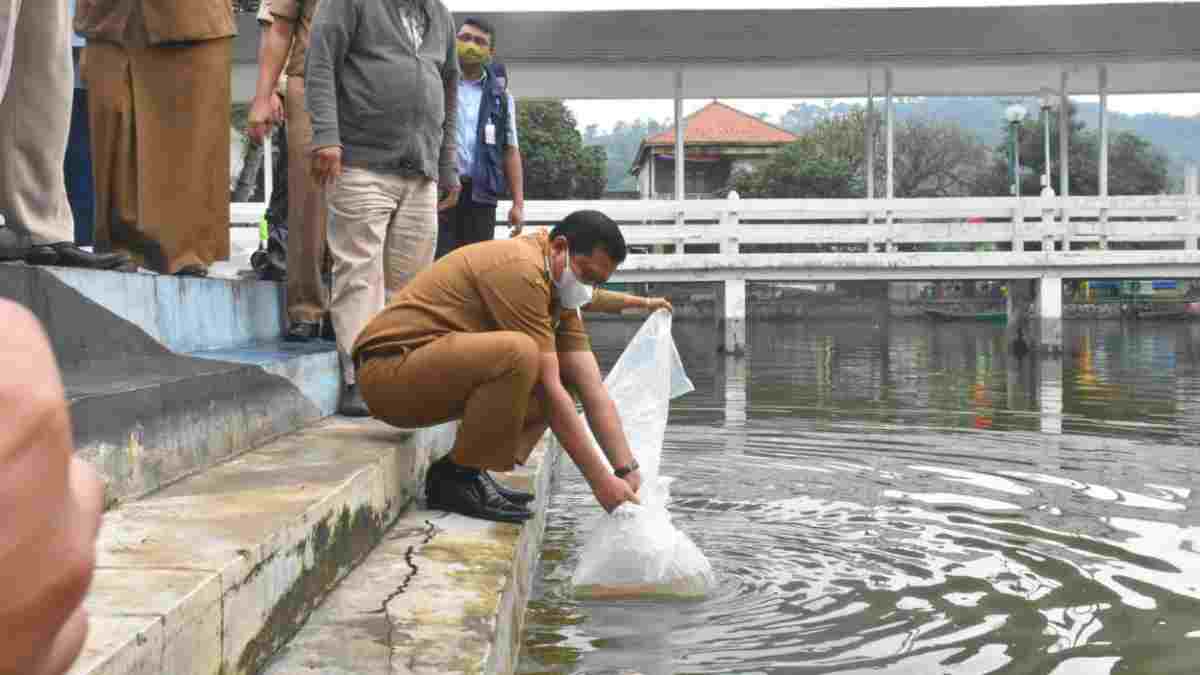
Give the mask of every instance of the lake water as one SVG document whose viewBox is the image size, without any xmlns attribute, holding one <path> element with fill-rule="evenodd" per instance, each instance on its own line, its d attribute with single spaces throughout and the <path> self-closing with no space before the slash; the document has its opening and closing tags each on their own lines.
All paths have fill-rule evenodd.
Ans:
<svg viewBox="0 0 1200 675">
<path fill-rule="evenodd" d="M 754 323 L 749 328 L 750 356 L 740 361 L 718 355 L 712 323 L 676 323 L 674 336 L 697 391 L 673 402 L 662 472 L 673 477 L 673 521 L 707 553 L 721 580 L 713 597 L 693 602 L 577 602 L 569 596 L 569 579 L 583 526 L 600 511 L 570 460 L 563 462 L 533 601 L 529 608 L 519 673 L 905 673 L 1200 674 L 1200 513 L 1197 508 L 1200 435 L 1200 322 L 1067 322 L 1062 359 L 1015 359 L 1005 349 L 1002 325 L 901 322 Z M 602 366 L 610 366 L 639 325 L 599 322 L 592 331 Z"/>
</svg>

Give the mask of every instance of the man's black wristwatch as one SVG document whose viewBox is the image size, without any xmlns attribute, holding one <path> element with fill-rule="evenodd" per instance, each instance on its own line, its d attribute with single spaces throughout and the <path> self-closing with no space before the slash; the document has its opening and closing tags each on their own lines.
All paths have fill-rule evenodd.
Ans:
<svg viewBox="0 0 1200 675">
<path fill-rule="evenodd" d="M 637 461 L 634 458 L 629 465 L 616 468 L 614 472 L 615 476 L 622 479 L 629 474 L 638 470 L 639 466 Z"/>
</svg>

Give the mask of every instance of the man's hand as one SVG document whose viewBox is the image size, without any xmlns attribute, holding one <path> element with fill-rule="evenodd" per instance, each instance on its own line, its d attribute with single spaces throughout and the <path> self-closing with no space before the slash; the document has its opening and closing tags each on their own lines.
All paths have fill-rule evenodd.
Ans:
<svg viewBox="0 0 1200 675">
<path fill-rule="evenodd" d="M 605 473 L 592 487 L 595 497 L 605 511 L 610 513 L 623 503 L 629 502 L 639 504 L 639 500 L 629 483 L 610 473 Z"/>
<path fill-rule="evenodd" d="M 627 474 L 623 479 L 630 487 L 635 494 L 639 491 L 642 483 L 642 479 L 640 474 L 640 470 L 636 470 Z"/>
<path fill-rule="evenodd" d="M 315 150 L 312 166 L 313 177 L 317 184 L 326 187 L 331 187 L 342 172 L 342 149 L 338 146 L 330 146 Z"/>
<path fill-rule="evenodd" d="M 439 212 L 455 208 L 457 206 L 461 192 L 461 186 L 450 189 L 446 197 L 436 205 Z"/>
<path fill-rule="evenodd" d="M 644 306 L 652 313 L 660 309 L 664 309 L 673 314 L 673 307 L 667 298 L 661 297 L 656 297 L 654 298 L 644 298 Z"/>
<path fill-rule="evenodd" d="M 274 124 L 281 123 L 284 119 L 282 102 L 277 92 L 273 92 L 269 98 L 265 100 L 256 97 L 249 111 L 247 122 L 247 134 L 255 143 L 262 143 L 264 139 L 271 131 Z"/>
<path fill-rule="evenodd" d="M 520 235 L 523 229 L 525 220 L 524 205 L 520 204 L 514 203 L 509 213 L 510 233 L 510 237 L 515 237 Z"/>
</svg>

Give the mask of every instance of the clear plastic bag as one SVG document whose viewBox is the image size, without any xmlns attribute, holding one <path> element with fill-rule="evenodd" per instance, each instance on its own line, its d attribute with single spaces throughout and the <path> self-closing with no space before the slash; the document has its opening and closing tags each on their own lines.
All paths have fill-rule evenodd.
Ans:
<svg viewBox="0 0 1200 675">
<path fill-rule="evenodd" d="M 576 597 L 605 598 L 670 597 L 704 597 L 715 586 L 715 576 L 708 560 L 692 541 L 672 524 L 667 508 L 671 478 L 660 475 L 661 456 L 670 400 L 693 390 L 671 335 L 671 314 L 661 310 L 650 317 L 633 338 L 605 381 L 615 403 L 631 448 L 639 464 L 643 481 L 638 494 L 641 504 L 623 504 L 611 514 L 602 515 L 595 522 L 580 553 L 571 582 Z"/>
</svg>

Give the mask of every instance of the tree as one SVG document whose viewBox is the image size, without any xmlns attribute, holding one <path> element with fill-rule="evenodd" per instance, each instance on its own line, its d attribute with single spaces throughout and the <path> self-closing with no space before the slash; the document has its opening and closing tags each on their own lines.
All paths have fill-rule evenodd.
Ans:
<svg viewBox="0 0 1200 675">
<path fill-rule="evenodd" d="M 528 199 L 595 199 L 602 195 L 606 181 L 606 157 L 603 147 L 585 147 L 574 116 L 561 101 L 545 99 L 522 99 L 518 104 L 518 130 L 524 158 L 525 194 Z"/>
<path fill-rule="evenodd" d="M 1159 194 L 1167 189 L 1169 164 L 1165 153 L 1134 132 L 1119 131 L 1109 135 L 1109 195 Z M 1099 191 L 1099 134 L 1087 128 L 1078 118 L 1078 109 L 1073 103 L 1068 109 L 1068 144 L 1069 189 L 1071 195 L 1097 195 Z M 1041 118 L 1023 122 L 1020 126 L 1020 156 L 1022 167 L 1021 194 L 1036 195 L 1041 191 L 1040 177 L 1045 169 L 1044 127 Z M 1010 194 L 1009 162 L 1010 148 L 1008 143 L 1002 143 L 993 150 L 992 167 L 977 186 L 978 194 L 1006 196 Z M 1057 193 L 1061 186 L 1059 154 L 1060 135 L 1056 116 L 1050 115 L 1050 164 L 1051 186 Z"/>
<path fill-rule="evenodd" d="M 816 118 L 798 140 L 753 174 L 744 175 L 735 180 L 735 187 L 743 196 L 809 198 L 863 197 L 866 193 L 865 135 L 869 127 L 875 136 L 874 172 L 877 196 L 883 194 L 886 178 L 886 149 L 881 132 L 880 118 L 876 116 L 869 121 L 863 107 L 849 107 L 842 112 Z M 978 182 L 977 176 L 988 169 L 988 149 L 973 135 L 954 123 L 912 118 L 898 122 L 895 135 L 895 194 L 899 197 L 930 197 L 964 195 Z M 833 180 L 832 171 L 845 171 L 844 180 Z M 798 114 L 804 111 L 792 108 Z"/>
<path fill-rule="evenodd" d="M 734 179 L 734 186 L 742 197 L 767 198 L 821 198 L 850 197 L 854 191 L 854 167 L 844 158 L 824 157 L 812 153 L 801 140 L 787 145 L 763 166 L 754 172 L 740 175 Z"/>
</svg>

